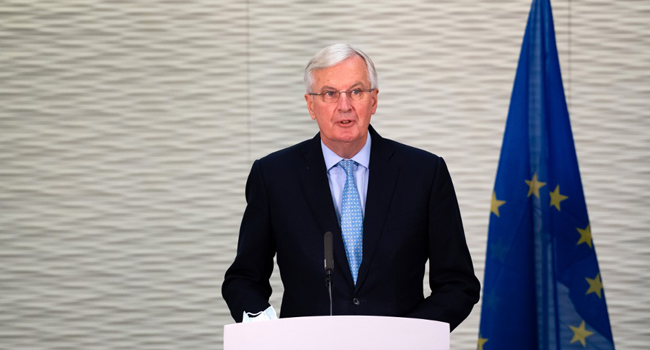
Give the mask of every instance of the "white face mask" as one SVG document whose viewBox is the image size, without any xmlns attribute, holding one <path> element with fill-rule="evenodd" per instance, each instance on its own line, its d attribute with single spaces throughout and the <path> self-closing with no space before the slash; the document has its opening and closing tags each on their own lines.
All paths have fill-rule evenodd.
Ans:
<svg viewBox="0 0 650 350">
<path fill-rule="evenodd" d="M 243 312 L 243 316 L 242 323 L 262 321 L 276 319 L 278 318 L 275 309 L 270 305 L 266 310 L 255 313 Z"/>
</svg>

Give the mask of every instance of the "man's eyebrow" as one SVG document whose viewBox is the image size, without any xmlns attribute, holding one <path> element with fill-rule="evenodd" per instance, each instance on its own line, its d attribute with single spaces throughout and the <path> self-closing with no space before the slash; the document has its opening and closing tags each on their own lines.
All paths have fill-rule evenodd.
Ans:
<svg viewBox="0 0 650 350">
<path fill-rule="evenodd" d="M 321 92 L 323 90 L 336 90 L 336 88 L 329 86 L 326 85 L 321 88 Z M 364 85 L 360 82 L 356 82 L 356 83 L 350 86 L 346 91 L 356 87 L 360 85 Z"/>
</svg>

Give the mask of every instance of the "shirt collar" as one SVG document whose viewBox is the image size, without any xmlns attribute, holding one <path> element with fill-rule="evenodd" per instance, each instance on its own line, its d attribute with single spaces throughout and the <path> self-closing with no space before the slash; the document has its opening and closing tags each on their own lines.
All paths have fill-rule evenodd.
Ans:
<svg viewBox="0 0 650 350">
<path fill-rule="evenodd" d="M 355 161 L 359 164 L 363 166 L 367 169 L 369 169 L 369 165 L 371 145 L 371 137 L 368 131 L 367 139 L 365 144 L 361 150 L 355 155 L 351 159 Z M 321 147 L 323 154 L 327 170 L 329 171 L 332 167 L 336 166 L 343 158 L 338 155 L 326 146 L 321 139 Z"/>
</svg>

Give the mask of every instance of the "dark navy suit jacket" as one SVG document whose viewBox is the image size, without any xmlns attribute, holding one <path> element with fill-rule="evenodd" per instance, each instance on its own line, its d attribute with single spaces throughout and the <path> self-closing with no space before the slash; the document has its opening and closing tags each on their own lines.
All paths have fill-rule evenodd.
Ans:
<svg viewBox="0 0 650 350">
<path fill-rule="evenodd" d="M 271 292 L 269 280 L 274 265 L 273 258 L 276 254 L 284 289 L 280 317 L 329 315 L 329 296 L 324 277 L 324 232 L 331 231 L 334 236 L 333 311 L 334 315 L 377 315 L 421 318 L 448 322 L 452 329 L 465 319 L 479 298 L 480 285 L 474 274 L 471 258 L 467 247 L 456 197 L 448 170 L 442 158 L 424 151 L 382 138 L 370 127 L 372 142 L 369 169 L 369 179 L 363 230 L 363 256 L 356 287 L 353 283 L 329 186 L 319 135 L 313 138 L 255 161 L 246 184 L 247 205 L 240 229 L 237 257 L 225 276 L 222 293 L 235 320 L 241 322 L 243 311 L 256 312 L 266 309 Z M 423 280 L 427 259 L 430 263 L 429 278 L 431 293 L 424 297 Z"/>
</svg>

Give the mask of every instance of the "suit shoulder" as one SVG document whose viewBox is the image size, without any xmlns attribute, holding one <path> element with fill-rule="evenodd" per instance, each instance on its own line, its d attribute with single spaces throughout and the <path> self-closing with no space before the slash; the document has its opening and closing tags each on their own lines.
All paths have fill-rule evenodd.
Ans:
<svg viewBox="0 0 650 350">
<path fill-rule="evenodd" d="M 394 150 L 394 157 L 402 163 L 409 164 L 413 164 L 416 166 L 421 166 L 425 164 L 436 165 L 445 161 L 440 156 L 422 149 L 411 146 L 389 139 L 382 140 Z"/>
</svg>

